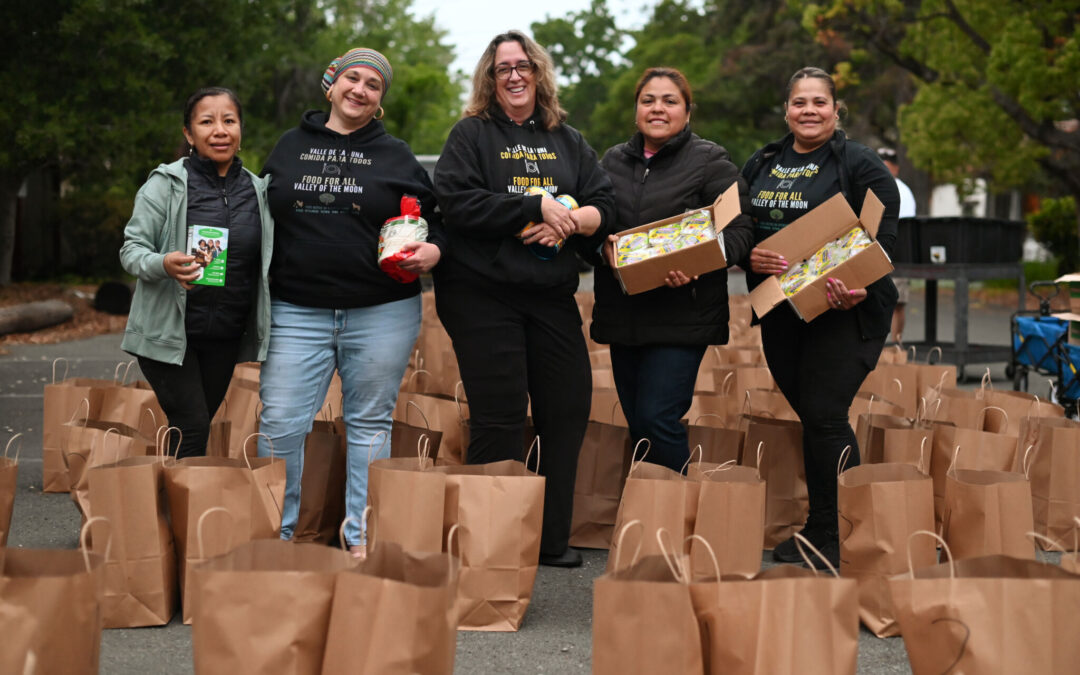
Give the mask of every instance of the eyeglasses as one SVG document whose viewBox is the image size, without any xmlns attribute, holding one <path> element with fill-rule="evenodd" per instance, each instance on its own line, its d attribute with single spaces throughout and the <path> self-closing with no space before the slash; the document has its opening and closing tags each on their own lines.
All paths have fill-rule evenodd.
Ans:
<svg viewBox="0 0 1080 675">
<path fill-rule="evenodd" d="M 530 75 L 535 71 L 536 65 L 530 61 L 523 61 L 514 65 L 500 64 L 494 68 L 494 73 L 497 79 L 504 80 L 511 78 L 511 73 L 516 71 L 520 77 L 525 77 Z"/>
</svg>

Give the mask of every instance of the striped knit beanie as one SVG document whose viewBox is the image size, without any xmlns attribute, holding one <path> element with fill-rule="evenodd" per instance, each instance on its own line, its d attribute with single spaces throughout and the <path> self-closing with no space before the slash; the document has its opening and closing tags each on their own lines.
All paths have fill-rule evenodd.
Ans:
<svg viewBox="0 0 1080 675">
<path fill-rule="evenodd" d="M 392 68 L 387 58 L 377 51 L 365 48 L 354 48 L 331 62 L 322 77 L 321 84 L 323 91 L 327 93 L 338 77 L 348 69 L 356 67 L 367 67 L 376 71 L 381 77 L 384 85 L 383 90 L 384 95 L 389 90 L 393 75 Z"/>
</svg>

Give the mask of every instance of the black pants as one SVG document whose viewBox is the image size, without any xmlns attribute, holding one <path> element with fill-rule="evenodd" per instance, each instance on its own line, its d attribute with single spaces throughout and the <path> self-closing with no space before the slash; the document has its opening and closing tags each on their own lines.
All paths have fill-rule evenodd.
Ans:
<svg viewBox="0 0 1080 675">
<path fill-rule="evenodd" d="M 762 320 L 762 337 L 764 353 L 770 370 L 779 388 L 801 420 L 803 427 L 803 454 L 808 487 L 810 510 L 807 528 L 837 532 L 837 464 L 844 448 L 849 445 L 853 448 L 846 467 L 858 466 L 860 459 L 855 435 L 850 425 L 848 413 L 858 389 L 876 363 L 884 344 L 885 337 L 863 341 L 854 311 L 829 310 L 808 324 L 798 318 L 787 304 L 775 309 Z"/>
<path fill-rule="evenodd" d="M 680 472 L 689 458 L 688 433 L 681 420 L 692 405 L 694 388 L 706 346 L 632 346 L 612 344 L 610 348 L 613 377 L 623 411 L 627 419 L 633 442 L 646 437 L 651 443 L 645 459 Z"/>
<path fill-rule="evenodd" d="M 538 472 L 546 477 L 541 554 L 560 555 L 568 546 L 578 457 L 588 421 L 591 399 L 591 370 L 578 309 L 571 294 L 545 295 L 512 288 L 477 287 L 462 281 L 445 282 L 436 283 L 436 304 L 439 317 L 453 342 L 469 406 L 470 418 L 470 441 L 466 460 L 473 465 L 509 459 L 522 460 L 524 426 L 530 400 L 535 429 L 540 438 L 541 456 Z"/>
<path fill-rule="evenodd" d="M 180 429 L 180 438 L 175 433 L 170 437 L 169 452 L 180 458 L 205 455 L 209 436 L 210 422 L 225 397 L 237 360 L 241 340 L 201 340 L 189 338 L 182 365 L 170 364 L 139 356 L 138 360 L 141 369 L 154 391 L 170 425 Z"/>
</svg>

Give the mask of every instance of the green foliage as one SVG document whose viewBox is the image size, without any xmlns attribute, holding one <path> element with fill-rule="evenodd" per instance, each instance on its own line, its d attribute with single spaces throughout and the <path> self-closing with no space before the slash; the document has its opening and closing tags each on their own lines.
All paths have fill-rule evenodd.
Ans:
<svg viewBox="0 0 1080 675">
<path fill-rule="evenodd" d="M 1057 271 L 1058 275 L 1080 270 L 1080 244 L 1077 227 L 1078 214 L 1076 200 L 1070 196 L 1058 199 L 1051 198 L 1042 200 L 1039 211 L 1028 215 L 1027 219 L 1031 232 L 1035 239 L 1047 247 L 1058 259 Z"/>
<path fill-rule="evenodd" d="M 59 203 L 58 215 L 64 226 L 66 248 L 71 255 L 65 256 L 69 261 L 63 271 L 84 277 L 117 278 L 122 273 L 118 253 L 123 242 L 123 229 L 132 212 L 133 198 L 111 194 L 102 194 L 94 190 L 79 190 L 65 196 Z"/>
</svg>

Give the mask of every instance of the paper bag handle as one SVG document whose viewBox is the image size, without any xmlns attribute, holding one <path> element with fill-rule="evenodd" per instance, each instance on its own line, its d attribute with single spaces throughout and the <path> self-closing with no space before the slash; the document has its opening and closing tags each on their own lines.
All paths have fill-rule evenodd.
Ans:
<svg viewBox="0 0 1080 675">
<path fill-rule="evenodd" d="M 537 434 L 530 445 L 525 458 L 524 463 L 527 469 L 534 448 L 535 448 L 537 457 L 535 473 L 539 474 L 539 470 L 541 454 L 540 439 L 539 433 Z"/>
<path fill-rule="evenodd" d="M 405 420 L 404 420 L 408 425 L 409 413 L 410 410 L 415 409 L 420 415 L 423 421 L 425 428 L 430 431 L 430 424 L 426 415 L 420 407 L 420 406 L 410 400 L 406 401 Z"/>
<path fill-rule="evenodd" d="M 89 518 L 83 525 L 80 530 L 80 547 L 87 572 L 91 572 L 91 566 L 87 540 L 93 523 L 100 521 L 109 525 L 109 536 L 106 542 L 104 558 L 106 561 L 110 558 L 113 531 L 111 522 L 105 516 L 95 516 Z"/>
<path fill-rule="evenodd" d="M 919 471 L 925 475 L 929 475 L 929 464 L 926 460 L 926 446 L 930 436 L 924 436 L 920 444 L 920 450 L 919 463 L 918 467 Z"/>
<path fill-rule="evenodd" d="M 623 541 L 626 534 L 630 527 L 637 525 L 641 527 L 643 537 L 644 535 L 644 523 L 639 519 L 634 519 L 624 524 L 620 530 L 615 542 L 615 555 L 614 570 L 621 569 L 619 564 L 623 548 Z M 638 543 L 630 563 L 631 567 L 636 562 L 642 547 L 642 539 L 639 538 Z"/>
<path fill-rule="evenodd" d="M 940 545 L 949 562 L 950 579 L 955 579 L 955 564 L 951 550 L 943 538 L 936 533 L 928 530 L 916 530 L 909 535 L 907 543 L 907 558 L 909 570 L 909 576 L 914 579 L 914 569 L 911 551 L 911 542 L 914 537 L 921 535 L 929 536 L 935 539 Z"/>
<path fill-rule="evenodd" d="M 139 418 L 139 422 L 136 429 L 141 432 L 141 426 L 143 421 L 149 413 L 152 424 L 151 429 L 157 429 L 158 427 L 156 420 L 156 415 L 151 407 L 148 406 L 143 408 Z"/>
<path fill-rule="evenodd" d="M 1028 538 L 1032 539 L 1033 544 L 1041 541 L 1058 550 L 1063 554 L 1068 552 L 1061 543 L 1054 540 L 1049 537 L 1033 531 L 1030 531 L 1025 534 Z"/>
<path fill-rule="evenodd" d="M 732 459 L 724 462 L 708 470 L 702 471 L 702 476 L 710 476 L 715 473 L 730 470 L 736 466 L 736 460 Z"/>
<path fill-rule="evenodd" d="M 980 386 L 980 391 L 984 391 L 988 389 L 993 392 L 993 386 L 990 369 L 989 367 L 986 367 L 985 371 L 981 379 Z"/>
<path fill-rule="evenodd" d="M 1022 466 L 1025 477 L 1030 480 L 1030 472 L 1031 466 L 1037 453 L 1037 451 L 1034 444 L 1030 444 L 1025 450 L 1022 461 Z M 1032 453 L 1034 449 L 1035 453 Z"/>
<path fill-rule="evenodd" d="M 61 382 L 66 380 L 69 372 L 69 364 L 68 359 L 61 357 L 53 359 L 52 366 L 52 384 L 57 384 L 56 372 L 57 370 L 57 363 L 62 361 L 64 366 L 64 374 L 61 380 Z"/>
<path fill-rule="evenodd" d="M 200 515 L 197 524 L 196 533 L 200 559 L 206 559 L 203 535 L 203 529 L 205 521 L 208 515 L 214 512 L 224 512 L 229 518 L 231 526 L 235 526 L 235 520 L 229 510 L 223 506 L 215 506 L 207 509 Z M 230 527 L 229 532 L 228 544 L 226 552 L 232 549 L 232 543 L 234 527 Z"/>
<path fill-rule="evenodd" d="M 909 360 L 913 362 L 917 359 L 917 351 L 915 346 L 910 346 L 906 351 L 910 352 Z"/>
<path fill-rule="evenodd" d="M 943 356 L 943 352 L 941 346 L 935 346 L 928 351 L 925 363 L 928 365 L 931 365 L 937 362 L 932 362 L 931 358 L 935 351 L 937 352 L 939 362 Z"/>
<path fill-rule="evenodd" d="M 121 438 L 119 430 L 115 427 L 111 427 L 104 432 L 102 439 L 102 453 L 105 453 L 107 445 L 107 440 L 109 437 L 110 433 L 114 433 L 117 439 L 114 445 L 115 450 L 113 460 L 114 464 L 120 460 L 120 444 Z"/>
<path fill-rule="evenodd" d="M 461 401 L 458 395 L 459 387 L 461 390 L 463 395 L 466 394 L 462 380 L 459 380 L 455 385 L 453 395 L 458 412 L 460 421 L 462 422 L 467 421 L 462 410 Z"/>
<path fill-rule="evenodd" d="M 23 434 L 20 432 L 13 435 L 8 441 L 5 446 L 4 453 L 4 459 L 8 458 L 11 445 L 16 439 L 20 439 L 13 460 L 14 465 L 18 464 L 19 457 L 21 450 L 22 442 L 21 438 Z"/>
<path fill-rule="evenodd" d="M 615 426 L 615 413 L 616 409 L 620 408 L 620 401 L 616 400 L 612 405 L 610 417 L 612 426 Z"/>
<path fill-rule="evenodd" d="M 432 374 L 429 371 L 421 368 L 416 368 L 410 375 L 406 382 L 405 391 L 413 392 L 411 388 L 417 375 L 422 373 L 429 376 Z"/>
<path fill-rule="evenodd" d="M 839 477 L 845 470 L 847 462 L 850 458 L 852 451 L 852 447 L 849 443 L 843 449 L 839 456 L 837 468 L 837 476 Z"/>
<path fill-rule="evenodd" d="M 682 467 L 680 473 L 685 475 L 691 463 L 692 463 L 695 452 L 697 452 L 699 465 L 703 459 L 703 452 L 701 444 L 696 444 L 694 448 L 689 451 L 688 458 Z"/>
<path fill-rule="evenodd" d="M 241 450 L 242 455 L 248 468 L 251 469 L 250 459 L 246 448 L 250 440 L 254 437 L 261 437 L 265 439 L 269 447 L 269 455 L 270 459 L 275 459 L 275 453 L 272 439 L 266 433 L 260 432 L 255 432 L 250 434 L 244 439 Z"/>
<path fill-rule="evenodd" d="M 646 438 L 642 438 L 637 441 L 634 447 L 632 454 L 632 459 L 630 468 L 628 472 L 628 478 L 632 475 L 637 466 L 645 459 L 651 447 L 651 442 Z M 643 443 L 645 447 L 640 459 L 637 456 L 638 450 L 642 445 Z"/>
<path fill-rule="evenodd" d="M 834 577 L 839 578 L 839 573 L 829 560 L 807 539 L 800 533 L 795 533 L 793 537 L 800 555 L 816 577 L 818 574 L 818 570 L 813 564 L 804 547 L 805 546 L 823 562 Z"/>
<path fill-rule="evenodd" d="M 670 539 L 670 534 L 666 528 L 661 527 L 656 530 L 655 536 L 661 554 L 677 582 L 685 585 L 690 583 L 689 574 L 679 559 L 679 553 L 673 546 L 669 546 L 669 542 L 665 542 L 665 539 Z"/>
<path fill-rule="evenodd" d="M 1005 426 L 1008 427 L 1009 418 L 1007 413 L 1004 409 L 997 406 L 986 406 L 980 411 L 979 415 L 981 419 L 981 423 L 979 426 L 980 431 L 984 430 L 986 413 L 989 410 L 993 410 L 1001 413 L 1005 419 Z"/>
<path fill-rule="evenodd" d="M 685 538 L 684 542 L 684 546 L 688 543 L 692 543 L 693 540 L 697 540 L 703 545 L 713 564 L 717 584 L 720 584 L 722 576 L 718 559 L 712 546 L 702 535 L 696 534 L 692 534 Z M 691 556 L 691 567 L 690 574 L 692 575 L 693 571 L 692 566 L 692 562 L 693 558 Z M 718 587 L 718 597 L 721 595 Z"/>
<path fill-rule="evenodd" d="M 868 400 L 867 407 L 867 414 L 872 414 L 872 406 L 875 398 L 873 393 L 871 393 Z"/>
<path fill-rule="evenodd" d="M 734 371 L 729 371 L 722 381 L 720 394 L 723 396 L 728 396 L 733 385 Z"/>
<path fill-rule="evenodd" d="M 958 454 L 960 449 L 960 445 L 957 445 L 954 450 L 949 466 L 946 472 L 947 476 L 951 475 L 955 478 L 956 476 L 955 471 L 958 458 Z"/>
<path fill-rule="evenodd" d="M 155 435 L 155 445 L 158 455 L 169 457 L 168 444 L 168 440 L 171 435 L 172 430 L 175 430 L 179 436 L 177 448 L 177 455 L 182 441 L 182 431 L 179 427 L 172 426 L 166 427 L 161 425 L 158 429 Z"/>
<path fill-rule="evenodd" d="M 350 522 L 356 522 L 360 527 L 362 532 L 365 530 L 366 520 L 370 512 L 371 507 L 366 507 L 363 516 L 363 520 L 354 516 L 346 516 L 341 523 L 339 527 L 339 545 L 343 553 L 351 556 L 348 550 L 345 534 L 346 525 Z"/>
<path fill-rule="evenodd" d="M 726 423 L 726 419 L 722 416 L 714 413 L 700 413 L 692 425 L 698 426 L 702 418 L 709 417 L 714 417 Z"/>
<path fill-rule="evenodd" d="M 88 398 L 84 397 L 76 406 L 68 422 L 69 425 L 76 422 L 76 417 L 85 403 L 86 411 L 86 416 L 82 418 L 82 426 L 86 426 L 90 413 L 90 403 Z"/>
<path fill-rule="evenodd" d="M 761 462 L 763 455 L 763 447 L 764 443 L 763 441 L 759 441 L 756 452 L 756 463 L 755 468 L 757 472 L 757 476 L 760 481 L 761 479 Z"/>
<path fill-rule="evenodd" d="M 131 368 L 135 363 L 135 359 L 132 359 L 127 362 L 125 367 L 123 376 L 120 381 L 121 386 L 126 386 L 128 383 L 128 378 L 131 372 Z"/>
<path fill-rule="evenodd" d="M 378 452 L 381 452 L 386 445 L 388 435 L 385 430 L 378 430 L 372 437 L 369 443 L 369 449 L 367 461 L 368 465 L 373 461 Z M 381 435 L 382 441 L 377 452 L 375 449 L 376 440 L 380 438 Z"/>
<path fill-rule="evenodd" d="M 744 398 L 742 410 L 744 413 L 752 417 L 753 415 L 753 408 L 752 408 L 750 391 L 748 388 L 744 393 Z"/>
<path fill-rule="evenodd" d="M 903 385 L 902 381 L 898 378 L 893 378 L 891 383 L 895 383 L 898 391 L 897 394 L 902 395 L 903 393 Z"/>
<path fill-rule="evenodd" d="M 418 469 L 424 469 L 424 461 L 430 457 L 430 437 L 425 433 L 421 433 L 417 439 Z"/>
<path fill-rule="evenodd" d="M 451 567 L 453 567 L 455 559 L 459 573 L 462 566 L 463 550 L 461 542 L 461 532 L 463 528 L 460 524 L 456 523 L 449 528 L 446 538 L 446 549 L 450 562 Z M 455 538 L 455 533 L 458 546 L 458 556 L 455 557 L 452 552 L 452 543 Z"/>
</svg>

